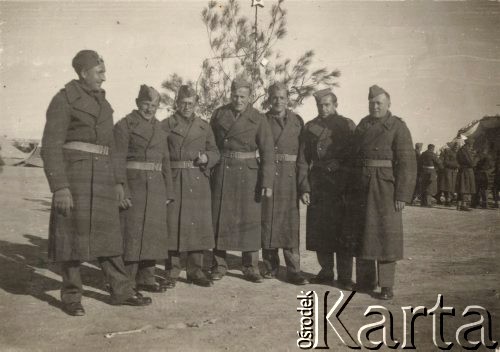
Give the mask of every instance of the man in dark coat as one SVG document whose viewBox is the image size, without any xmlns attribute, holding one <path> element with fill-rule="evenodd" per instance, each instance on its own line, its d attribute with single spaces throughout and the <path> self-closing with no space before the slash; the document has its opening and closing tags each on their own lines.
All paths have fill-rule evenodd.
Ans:
<svg viewBox="0 0 500 352">
<path fill-rule="evenodd" d="M 472 207 L 477 208 L 475 207 L 481 206 L 481 208 L 486 209 L 487 207 L 487 194 L 489 179 L 489 173 L 492 166 L 492 161 L 490 156 L 488 147 L 486 145 L 483 149 L 478 156 L 477 164 L 474 168 L 474 173 L 476 188 L 476 192 L 473 196 L 472 203 Z"/>
<path fill-rule="evenodd" d="M 214 250 L 214 264 L 212 270 L 212 280 L 220 280 L 227 270 L 226 255 L 226 250 L 242 251 L 242 261 L 245 278 L 252 282 L 261 282 L 262 278 L 258 269 L 258 252 L 261 247 L 261 198 L 272 196 L 273 177 L 275 172 L 274 161 L 274 143 L 272 133 L 266 118 L 250 105 L 251 84 L 244 79 L 238 78 L 232 82 L 231 91 L 231 103 L 217 109 L 212 116 L 211 124 L 221 156 L 221 161 L 214 167 L 212 177 L 212 210 L 213 222 L 216 239 L 216 246 Z M 255 158 L 258 151 L 260 161 Z"/>
<path fill-rule="evenodd" d="M 451 201 L 456 190 L 456 181 L 458 170 L 459 165 L 457 159 L 458 143 L 453 143 L 450 148 L 444 149 L 441 156 L 443 168 L 442 171 L 442 175 L 439 180 L 438 185 L 439 191 L 443 193 L 445 198 L 445 206 L 451 206 Z"/>
<path fill-rule="evenodd" d="M 411 205 L 415 205 L 416 203 L 417 198 L 421 198 L 420 189 L 420 168 L 421 170 L 420 161 L 420 156 L 422 151 L 423 143 L 416 143 L 415 146 L 415 155 L 417 163 L 417 172 L 416 179 L 417 181 L 415 187 L 414 193 L 413 193 Z"/>
<path fill-rule="evenodd" d="M 336 110 L 338 105 L 336 95 L 329 89 L 323 89 L 314 94 L 318 110 L 318 116 L 306 124 L 301 135 L 299 158 L 297 163 L 299 172 L 299 189 L 303 203 L 307 205 L 306 232 L 306 250 L 316 251 L 318 261 L 321 267 L 317 276 L 311 279 L 311 283 L 331 283 L 334 278 L 334 253 L 336 253 L 338 283 L 339 287 L 346 289 L 352 289 L 352 269 L 353 259 L 350 241 L 343 236 L 343 221 L 345 206 L 344 202 L 346 179 L 345 159 L 355 126 L 353 121 L 338 114 Z"/>
<path fill-rule="evenodd" d="M 434 144 L 429 144 L 427 150 L 421 154 L 419 159 L 420 173 L 421 206 L 426 207 L 432 207 L 432 201 L 433 197 L 437 192 L 437 170 L 441 169 L 441 163 L 438 157 L 434 152 L 435 148 Z"/>
<path fill-rule="evenodd" d="M 174 287 L 181 271 L 180 252 L 187 252 L 187 280 L 197 285 L 207 287 L 212 286 L 212 282 L 202 270 L 203 266 L 203 250 L 211 249 L 215 246 L 212 222 L 210 182 L 209 183 L 210 170 L 219 162 L 219 154 L 210 125 L 195 114 L 195 109 L 198 102 L 198 97 L 195 91 L 188 86 L 184 85 L 179 88 L 176 100 L 176 111 L 174 115 L 162 121 L 162 126 L 168 134 L 168 146 L 170 155 L 176 201 L 168 206 L 167 210 L 168 222 L 168 241 L 169 255 L 166 265 L 168 286 Z"/>
<path fill-rule="evenodd" d="M 71 81 L 53 98 L 48 108 L 42 141 L 43 147 L 41 153 L 45 171 L 53 197 L 49 229 L 49 258 L 61 264 L 62 280 L 61 298 L 63 303 L 63 309 L 70 315 L 80 316 L 85 314 L 81 301 L 82 285 L 80 274 L 80 263 L 87 261 L 98 260 L 108 283 L 110 284 L 112 303 L 140 306 L 150 304 L 151 298 L 136 294 L 126 272 L 121 256 L 123 249 L 119 220 L 118 205 L 125 198 L 122 184 L 115 171 L 113 156 L 114 146 L 112 109 L 106 98 L 101 86 L 105 79 L 105 68 L 103 60 L 94 50 L 81 50 L 74 58 L 72 64 L 80 79 Z"/>
<path fill-rule="evenodd" d="M 474 169 L 476 163 L 472 149 L 472 142 L 471 138 L 465 139 L 465 144 L 457 151 L 457 160 L 459 167 L 457 178 L 456 190 L 458 195 L 457 210 L 462 211 L 472 211 L 469 207 L 471 200 L 471 195 L 476 192 Z"/>
<path fill-rule="evenodd" d="M 415 187 L 416 163 L 411 134 L 403 120 L 389 112 L 390 96 L 386 91 L 376 85 L 369 88 L 369 115 L 361 120 L 355 131 L 352 146 L 353 165 L 347 200 L 346 229 L 354 238 L 357 248 L 357 288 L 361 291 L 372 291 L 377 286 L 377 265 L 378 267 L 378 283 L 382 289 L 379 297 L 383 299 L 391 299 L 393 295 L 396 261 L 403 258 L 403 238 L 402 211 L 406 202 L 410 202 Z"/>
<path fill-rule="evenodd" d="M 301 273 L 300 268 L 299 239 L 299 227 L 300 221 L 297 188 L 297 178 L 296 163 L 299 146 L 299 137 L 304 124 L 302 118 L 287 108 L 288 104 L 288 89 L 284 84 L 277 82 L 270 86 L 268 90 L 270 109 L 266 114 L 270 126 L 273 133 L 276 169 L 273 186 L 273 195 L 269 198 L 264 198 L 262 204 L 262 252 L 265 268 L 264 278 L 276 278 L 280 263 L 278 249 L 282 248 L 287 270 L 287 282 L 298 285 L 304 285 L 308 283 Z"/>
<path fill-rule="evenodd" d="M 122 205 L 121 221 L 124 244 L 124 252 L 123 256 L 126 268 L 132 281 L 136 283 L 137 289 L 153 292 L 164 292 L 166 287 L 157 283 L 155 277 L 155 266 L 157 260 L 166 260 L 168 248 L 166 205 L 174 199 L 169 156 L 167 142 L 167 133 L 163 131 L 155 115 L 160 102 L 160 94 L 152 87 L 141 85 L 136 103 L 138 108 L 119 121 L 114 128 L 117 156 L 119 163 L 119 175 L 125 186 L 126 198 Z"/>
</svg>

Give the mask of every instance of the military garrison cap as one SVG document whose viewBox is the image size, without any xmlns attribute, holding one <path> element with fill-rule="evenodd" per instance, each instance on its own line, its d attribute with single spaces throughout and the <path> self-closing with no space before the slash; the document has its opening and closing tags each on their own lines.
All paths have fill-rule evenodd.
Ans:
<svg viewBox="0 0 500 352">
<path fill-rule="evenodd" d="M 196 91 L 191 87 L 187 85 L 181 85 L 177 93 L 177 97 L 176 100 L 180 100 L 185 98 L 196 97 L 197 100 L 198 98 Z"/>
<path fill-rule="evenodd" d="M 313 94 L 313 95 L 317 101 L 328 95 L 332 96 L 334 104 L 336 101 L 337 103 L 337 98 L 336 96 L 330 88 L 324 88 L 326 89 L 319 90 L 314 93 Z"/>
<path fill-rule="evenodd" d="M 153 102 L 157 104 L 159 104 L 160 99 L 160 95 L 156 89 L 152 87 L 142 84 L 144 85 L 141 85 L 137 99 L 138 102 L 143 101 L 148 101 Z"/>
<path fill-rule="evenodd" d="M 77 74 L 80 74 L 82 70 L 87 70 L 92 68 L 104 62 L 97 52 L 92 50 L 80 50 L 72 60 L 72 65 Z"/>
<path fill-rule="evenodd" d="M 379 95 L 384 94 L 389 98 L 391 98 L 390 97 L 389 93 L 382 88 L 377 85 L 372 85 L 369 89 L 368 99 L 371 99 Z"/>
<path fill-rule="evenodd" d="M 231 91 L 234 91 L 241 88 L 248 88 L 250 91 L 251 89 L 251 85 L 250 81 L 243 76 L 237 76 L 232 82 L 231 87 Z"/>
</svg>

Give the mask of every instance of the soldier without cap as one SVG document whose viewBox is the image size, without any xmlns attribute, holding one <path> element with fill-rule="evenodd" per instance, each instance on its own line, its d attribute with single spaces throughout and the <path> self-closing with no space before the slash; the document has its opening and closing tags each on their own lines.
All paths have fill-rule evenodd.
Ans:
<svg viewBox="0 0 500 352">
<path fill-rule="evenodd" d="M 118 206 L 124 199 L 123 181 L 118 176 L 115 170 L 113 156 L 114 148 L 112 108 L 106 99 L 101 86 L 105 79 L 105 68 L 103 60 L 94 50 L 81 50 L 74 58 L 72 64 L 78 76 L 78 80 L 72 80 L 52 99 L 46 114 L 46 121 L 42 141 L 43 148 L 41 152 L 45 171 L 53 197 L 49 229 L 49 258 L 61 264 L 62 280 L 61 298 L 63 303 L 63 308 L 69 315 L 80 316 L 86 314 L 80 300 L 83 292 L 80 271 L 80 262 L 98 260 L 105 276 L 111 287 L 112 303 L 139 306 L 150 304 L 152 299 L 136 294 L 128 277 L 121 257 L 123 250 L 119 219 Z"/>
<path fill-rule="evenodd" d="M 349 145 L 355 126 L 354 121 L 337 114 L 337 96 L 329 89 L 319 90 L 314 94 L 318 110 L 318 116 L 306 124 L 301 135 L 300 148 L 297 164 L 299 173 L 299 188 L 302 202 L 308 206 L 306 226 L 306 249 L 316 252 L 321 269 L 315 278 L 311 279 L 311 283 L 331 283 L 334 278 L 334 253 L 336 254 L 338 281 L 338 286 L 345 289 L 352 289 L 353 285 L 351 280 L 353 260 L 351 249 L 351 244 L 343 235 L 344 200 L 346 181 L 344 165 Z"/>
<path fill-rule="evenodd" d="M 118 172 L 124 183 L 126 198 L 122 203 L 121 221 L 124 243 L 124 256 L 125 266 L 131 279 L 136 285 L 136 289 L 152 292 L 164 292 L 166 287 L 157 283 L 155 277 L 155 267 L 157 260 L 164 260 L 167 256 L 168 248 L 166 204 L 170 203 L 174 198 L 167 141 L 167 134 L 162 129 L 155 115 L 160 102 L 160 94 L 152 87 L 141 85 L 136 102 L 138 110 L 134 110 L 115 125 L 114 132 L 118 160 L 120 165 Z"/>
<path fill-rule="evenodd" d="M 262 206 L 262 253 L 265 266 L 264 278 L 273 278 L 277 275 L 280 263 L 278 249 L 282 248 L 287 270 L 287 282 L 298 285 L 303 285 L 308 283 L 301 273 L 300 268 L 299 241 L 299 226 L 300 222 L 297 185 L 296 161 L 299 148 L 299 137 L 304 124 L 302 118 L 287 108 L 288 104 L 288 89 L 283 83 L 275 83 L 268 88 L 269 101 L 271 108 L 266 114 L 268 122 L 271 128 L 274 140 L 275 162 L 276 169 L 273 186 L 273 195 L 269 198 L 264 198 Z"/>
<path fill-rule="evenodd" d="M 371 292 L 377 287 L 377 267 L 378 269 L 378 283 L 382 288 L 379 298 L 392 299 L 396 262 L 403 258 L 403 236 L 402 213 L 405 203 L 411 202 L 415 185 L 416 163 L 411 135 L 404 121 L 390 112 L 390 96 L 385 90 L 375 85 L 369 88 L 369 115 L 362 119 L 356 128 L 353 139 L 351 151 L 352 165 L 349 186 L 346 199 L 347 207 L 345 226 L 347 233 L 352 236 L 356 247 L 357 266 L 356 264 L 357 290 Z"/>
</svg>

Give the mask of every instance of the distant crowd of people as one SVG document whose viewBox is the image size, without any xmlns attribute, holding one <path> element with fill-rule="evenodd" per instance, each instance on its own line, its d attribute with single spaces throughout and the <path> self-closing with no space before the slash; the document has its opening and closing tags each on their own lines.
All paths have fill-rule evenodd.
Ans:
<svg viewBox="0 0 500 352">
<path fill-rule="evenodd" d="M 500 172 L 500 152 L 494 153 L 491 145 L 486 141 L 482 143 L 480 148 L 474 148 L 474 140 L 462 135 L 453 142 L 447 144 L 438 155 L 435 151 L 435 145 L 429 144 L 426 151 L 422 152 L 422 143 L 415 143 L 415 151 L 417 162 L 417 182 L 411 205 L 416 205 L 419 199 L 422 207 L 432 207 L 434 203 L 448 207 L 456 205 L 458 211 L 470 211 L 474 208 L 480 207 L 484 209 L 488 208 L 488 191 L 491 190 L 494 208 L 499 208 Z M 462 140 L 464 145 L 459 145 Z"/>
</svg>

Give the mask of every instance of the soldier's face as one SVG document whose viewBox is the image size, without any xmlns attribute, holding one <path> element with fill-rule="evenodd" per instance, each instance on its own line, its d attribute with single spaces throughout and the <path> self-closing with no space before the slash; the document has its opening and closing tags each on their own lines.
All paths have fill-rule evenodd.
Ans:
<svg viewBox="0 0 500 352">
<path fill-rule="evenodd" d="M 137 101 L 138 110 L 143 117 L 148 120 L 152 119 L 155 115 L 158 108 L 158 103 L 153 101 Z"/>
<path fill-rule="evenodd" d="M 92 90 L 99 90 L 102 84 L 106 79 L 105 75 L 106 71 L 104 63 L 100 64 L 82 72 L 81 75 L 81 79 L 83 80 L 84 84 L 88 86 Z"/>
<path fill-rule="evenodd" d="M 381 94 L 375 97 L 374 97 L 369 100 L 369 112 L 371 117 L 380 118 L 385 117 L 390 107 L 390 100 L 385 94 Z"/>
<path fill-rule="evenodd" d="M 333 101 L 333 97 L 330 95 L 328 95 L 323 97 L 316 101 L 317 109 L 318 109 L 318 113 L 320 117 L 326 117 L 328 116 L 336 113 L 337 104 L 338 103 Z"/>
<path fill-rule="evenodd" d="M 231 103 L 234 109 L 238 112 L 243 112 L 247 107 L 249 103 L 250 99 L 250 89 L 246 88 L 239 88 L 231 92 Z"/>
<path fill-rule="evenodd" d="M 176 104 L 178 112 L 183 116 L 187 118 L 189 118 L 193 115 L 196 105 L 196 97 L 186 97 L 177 101 Z"/>
<path fill-rule="evenodd" d="M 271 106 L 271 110 L 276 113 L 282 113 L 286 109 L 288 102 L 288 95 L 286 91 L 284 90 L 271 90 L 269 99 Z"/>
</svg>

